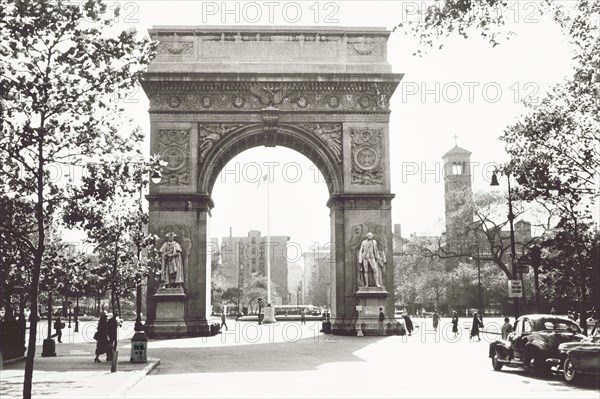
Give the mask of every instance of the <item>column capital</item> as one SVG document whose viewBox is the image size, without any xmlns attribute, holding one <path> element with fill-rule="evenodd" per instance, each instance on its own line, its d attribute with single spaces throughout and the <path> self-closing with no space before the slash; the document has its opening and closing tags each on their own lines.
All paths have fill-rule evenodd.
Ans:
<svg viewBox="0 0 600 399">
<path fill-rule="evenodd" d="M 146 198 L 149 202 L 149 209 L 152 211 L 165 211 L 169 210 L 174 211 L 187 211 L 198 210 L 210 212 L 214 206 L 214 202 L 209 194 L 163 194 L 157 195 L 151 194 L 146 196 Z"/>
<path fill-rule="evenodd" d="M 369 193 L 367 194 L 335 194 L 331 196 L 327 202 L 327 206 L 331 209 L 337 208 L 352 209 L 391 209 L 391 202 L 394 197 L 395 199 L 395 194 L 387 193 L 376 193 L 378 194 Z"/>
</svg>

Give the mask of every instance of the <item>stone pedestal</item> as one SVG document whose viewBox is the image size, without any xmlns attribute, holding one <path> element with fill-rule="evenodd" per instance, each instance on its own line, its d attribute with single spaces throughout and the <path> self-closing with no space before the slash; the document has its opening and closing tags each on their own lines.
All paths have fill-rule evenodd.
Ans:
<svg viewBox="0 0 600 399">
<path fill-rule="evenodd" d="M 185 319 L 185 306 L 187 298 L 182 287 L 175 288 L 160 288 L 153 297 L 156 304 L 156 315 L 155 319 L 147 328 L 148 335 L 152 338 L 179 337 L 188 335 L 187 327 Z"/>
<path fill-rule="evenodd" d="M 265 307 L 264 310 L 264 316 L 262 322 L 264 324 L 275 323 L 276 321 L 274 309 L 274 307 Z"/>
<path fill-rule="evenodd" d="M 390 314 L 386 310 L 386 303 L 389 293 L 381 288 L 375 287 L 360 287 L 358 292 L 355 295 L 357 302 L 357 317 L 355 327 L 357 331 L 357 336 L 390 335 L 404 335 L 402 325 L 398 320 L 386 317 L 382 324 L 379 323 L 379 307 L 383 308 L 385 314 Z"/>
</svg>

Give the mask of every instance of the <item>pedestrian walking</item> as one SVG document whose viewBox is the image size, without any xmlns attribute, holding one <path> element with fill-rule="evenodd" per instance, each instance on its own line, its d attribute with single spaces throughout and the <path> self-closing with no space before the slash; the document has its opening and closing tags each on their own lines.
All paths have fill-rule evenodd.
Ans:
<svg viewBox="0 0 600 399">
<path fill-rule="evenodd" d="M 301 314 L 301 324 L 306 324 L 306 309 L 302 309 Z"/>
<path fill-rule="evenodd" d="M 437 311 L 438 310 L 435 310 L 432 317 L 433 321 L 433 325 L 434 331 L 438 332 L 437 331 L 438 325 L 439 325 L 440 317 Z"/>
<path fill-rule="evenodd" d="M 109 342 L 111 350 L 111 355 L 112 357 L 112 352 L 116 351 L 117 346 L 118 334 L 118 329 L 122 324 L 119 318 L 119 314 L 115 311 L 111 318 L 107 321 Z"/>
<path fill-rule="evenodd" d="M 413 323 L 408 314 L 403 314 L 402 316 L 404 320 L 406 329 L 408 333 L 409 337 L 412 333 L 413 329 Z"/>
<path fill-rule="evenodd" d="M 112 360 L 112 352 L 108 335 L 108 322 L 106 313 L 103 312 L 100 317 L 98 323 L 97 330 L 93 338 L 97 341 L 96 344 L 96 348 L 95 352 L 96 356 L 94 360 L 96 363 L 100 363 L 99 355 L 106 353 L 107 359 L 106 357 L 107 362 Z"/>
<path fill-rule="evenodd" d="M 453 311 L 453 315 L 451 323 L 452 323 L 452 332 L 454 333 L 454 337 L 455 339 L 458 335 L 458 324 L 459 320 L 458 315 L 456 311 Z"/>
<path fill-rule="evenodd" d="M 504 318 L 504 323 L 501 328 L 501 332 L 502 340 L 506 340 L 508 339 L 508 335 L 513 331 L 513 328 L 509 321 L 509 318 L 507 317 Z"/>
<path fill-rule="evenodd" d="M 262 325 L 263 316 L 262 311 L 262 298 L 258 298 L 258 324 L 261 325 Z"/>
<path fill-rule="evenodd" d="M 225 311 L 221 312 L 221 330 L 224 326 L 227 331 L 228 329 L 228 327 L 226 323 L 226 317 L 224 312 Z"/>
<path fill-rule="evenodd" d="M 59 343 L 62 343 L 62 328 L 64 327 L 64 323 L 61 321 L 61 317 L 59 316 L 58 315 L 54 323 L 55 334 L 51 335 L 51 338 L 56 337 Z"/>
<path fill-rule="evenodd" d="M 385 316 L 383 311 L 383 307 L 379 307 L 378 326 L 378 334 L 380 335 L 384 335 L 384 324 Z"/>
<path fill-rule="evenodd" d="M 470 335 L 470 340 L 477 336 L 479 342 L 480 340 L 481 342 L 480 335 L 480 327 L 483 327 L 483 324 L 477 312 L 474 312 L 472 325 Z"/>
</svg>

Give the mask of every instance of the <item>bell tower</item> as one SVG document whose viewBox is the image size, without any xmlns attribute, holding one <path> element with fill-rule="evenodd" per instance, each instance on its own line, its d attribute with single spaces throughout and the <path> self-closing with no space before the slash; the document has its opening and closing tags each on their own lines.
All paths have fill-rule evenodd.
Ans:
<svg viewBox="0 0 600 399">
<path fill-rule="evenodd" d="M 453 254 L 466 254 L 469 250 L 468 245 L 469 241 L 466 232 L 466 230 L 473 221 L 473 214 L 471 205 L 472 199 L 472 181 L 470 156 L 471 152 L 456 145 L 452 149 L 442 156 L 444 167 L 445 201 L 446 239 L 446 252 Z M 458 258 L 451 258 L 448 267 L 451 268 L 453 263 L 458 264 Z"/>
</svg>

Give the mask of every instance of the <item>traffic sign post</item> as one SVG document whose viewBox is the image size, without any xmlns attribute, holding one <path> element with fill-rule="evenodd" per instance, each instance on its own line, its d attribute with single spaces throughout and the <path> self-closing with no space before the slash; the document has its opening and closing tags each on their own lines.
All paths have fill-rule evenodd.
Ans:
<svg viewBox="0 0 600 399">
<path fill-rule="evenodd" d="M 522 281 L 520 280 L 509 280 L 508 283 L 508 296 L 512 298 L 521 298 L 523 295 L 523 288 Z"/>
</svg>

